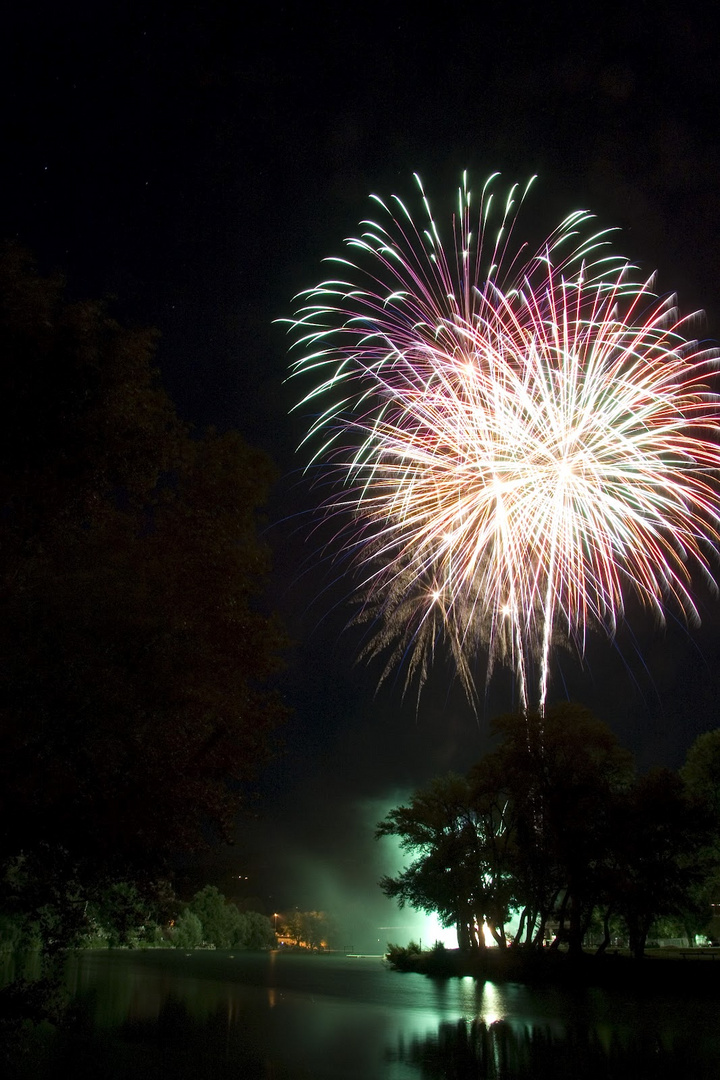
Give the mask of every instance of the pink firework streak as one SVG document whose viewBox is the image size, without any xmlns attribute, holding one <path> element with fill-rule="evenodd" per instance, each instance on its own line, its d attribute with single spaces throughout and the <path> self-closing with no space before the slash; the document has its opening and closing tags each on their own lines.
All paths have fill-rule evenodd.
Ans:
<svg viewBox="0 0 720 1080">
<path fill-rule="evenodd" d="M 633 593 L 662 620 L 671 607 L 691 623 L 699 619 L 691 588 L 699 575 L 712 585 L 719 523 L 718 397 L 708 386 L 719 350 L 700 346 L 687 335 L 691 317 L 680 319 L 672 297 L 659 298 L 627 261 L 611 252 L 609 233 L 588 231 L 592 216 L 582 210 L 568 216 L 536 252 L 516 243 L 516 187 L 496 214 L 492 177 L 485 185 L 476 215 L 463 177 L 449 250 L 444 247 L 419 180 L 426 221 L 421 231 L 400 199 L 393 197 L 394 212 L 377 197 L 386 224 L 365 220 L 360 237 L 346 241 L 352 258 L 332 260 L 341 275 L 304 292 L 291 326 L 299 354 L 292 371 L 313 381 L 300 406 L 316 410 L 307 439 L 319 442 L 311 464 L 337 481 L 323 509 L 350 523 L 339 540 L 361 574 L 361 610 L 381 627 L 367 653 L 391 652 L 386 671 L 408 655 L 408 677 L 423 683 L 440 637 L 450 649 L 469 699 L 475 701 L 472 661 L 487 655 L 487 680 L 499 660 L 515 669 L 523 708 L 545 708 L 553 643 L 564 639 L 583 656 L 588 628 L 600 627 L 612 638 L 623 615 L 625 598 Z M 529 701 L 531 672 L 537 702 Z"/>
</svg>

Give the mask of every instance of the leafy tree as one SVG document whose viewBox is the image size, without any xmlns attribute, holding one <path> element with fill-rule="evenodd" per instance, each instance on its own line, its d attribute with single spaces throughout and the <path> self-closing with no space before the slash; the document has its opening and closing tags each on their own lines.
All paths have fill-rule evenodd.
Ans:
<svg viewBox="0 0 720 1080">
<path fill-rule="evenodd" d="M 580 706 L 563 704 L 549 709 L 545 716 L 507 715 L 495 723 L 502 743 L 464 778 L 451 775 L 434 781 L 414 794 L 408 805 L 393 809 L 378 826 L 377 836 L 398 835 L 402 847 L 416 858 L 397 875 L 380 881 L 385 894 L 426 912 L 437 912 L 445 925 L 457 925 L 460 948 L 482 948 L 483 941 L 476 928 L 486 922 L 499 944 L 506 944 L 504 925 L 512 909 L 522 909 L 518 941 L 541 946 L 549 917 L 558 911 L 561 935 L 573 951 L 579 950 L 598 898 L 612 847 L 614 798 L 628 788 L 632 774 L 630 755 L 618 746 L 610 730 Z"/>
<path fill-rule="evenodd" d="M 602 951 L 610 941 L 611 925 L 623 920 L 634 956 L 642 957 L 650 927 L 660 919 L 682 920 L 690 933 L 707 923 L 710 889 L 715 886 L 718 866 L 720 733 L 708 733 L 692 749 L 682 776 L 662 769 L 636 779 L 630 754 L 618 745 L 612 732 L 581 706 L 562 703 L 541 716 L 507 715 L 495 722 L 501 743 L 463 778 L 450 775 L 436 780 L 414 794 L 407 805 L 393 809 L 378 826 L 377 836 L 398 835 L 402 847 L 415 857 L 400 873 L 379 882 L 387 895 L 426 912 L 437 912 L 445 925 L 457 924 L 460 948 L 480 948 L 475 929 L 485 919 L 499 944 L 505 944 L 504 923 L 511 909 L 521 912 L 516 944 L 542 947 L 551 918 L 557 925 L 555 944 L 566 943 L 570 953 L 579 953 L 589 928 L 603 926 Z"/>
<path fill-rule="evenodd" d="M 317 949 L 325 946 L 329 943 L 332 933 L 331 921 L 326 912 L 322 911 L 310 911 L 302 913 L 302 932 L 303 940 L 307 946 L 313 949 Z"/>
<path fill-rule="evenodd" d="M 707 816 L 707 830 L 706 841 L 699 854 L 703 864 L 704 871 L 694 892 L 694 904 L 696 916 L 692 921 L 691 932 L 709 932 L 714 939 L 720 938 L 720 908 L 718 900 L 720 896 L 720 728 L 699 736 L 688 752 L 686 762 L 680 773 L 689 797 L 697 803 Z"/>
<path fill-rule="evenodd" d="M 2 548 L 0 642 L 0 837 L 1 897 L 6 908 L 47 916 L 47 935 L 61 942 L 84 930 L 85 902 L 99 900 L 109 881 L 130 881 L 151 890 L 174 851 L 193 849 L 211 837 L 227 837 L 255 771 L 271 751 L 285 711 L 269 684 L 278 666 L 285 639 L 276 621 L 261 610 L 270 557 L 258 534 L 258 515 L 274 475 L 269 461 L 234 432 L 193 437 L 178 418 L 153 369 L 154 333 L 120 327 L 102 303 L 66 301 L 62 280 L 38 276 L 25 252 L 9 246 L 0 255 L 0 542 Z"/>
<path fill-rule="evenodd" d="M 190 903 L 189 908 L 199 919 L 202 925 L 204 942 L 223 949 L 244 947 L 247 927 L 244 918 L 234 904 L 226 902 L 225 898 L 215 886 L 207 885 L 194 896 Z"/>
<path fill-rule="evenodd" d="M 248 911 L 241 914 L 245 923 L 244 949 L 253 950 L 262 950 L 277 947 L 277 938 L 270 921 L 266 916 L 255 911 Z"/>
<path fill-rule="evenodd" d="M 175 942 L 179 947 L 192 948 L 205 944 L 224 949 L 243 949 L 258 950 L 276 946 L 276 937 L 268 917 L 256 912 L 241 912 L 234 903 L 228 902 L 215 886 L 207 885 L 197 892 L 185 909 L 177 923 L 174 935 Z"/>
<path fill-rule="evenodd" d="M 487 754 L 468 774 L 471 804 L 481 829 L 483 859 L 481 870 L 484 884 L 483 901 L 484 920 L 498 945 L 505 946 L 507 942 L 505 928 L 511 912 L 521 903 L 515 874 L 518 863 L 518 832 L 517 807 L 508 789 L 503 764 L 496 755 Z"/>
<path fill-rule="evenodd" d="M 685 765 L 680 772 L 689 793 L 703 801 L 713 816 L 718 831 L 720 834 L 720 728 L 699 735 L 688 752 Z"/>
<path fill-rule="evenodd" d="M 192 949 L 200 947 L 204 940 L 202 923 L 196 913 L 188 908 L 179 917 L 174 928 L 173 941 L 177 948 Z"/>
<path fill-rule="evenodd" d="M 159 914 L 156 905 L 149 905 L 147 899 L 133 882 L 108 882 L 100 897 L 87 905 L 86 916 L 89 923 L 101 930 L 104 939 L 109 947 L 132 946 L 155 940 Z"/>
<path fill-rule="evenodd" d="M 638 959 L 642 958 L 651 926 L 660 917 L 686 914 L 692 905 L 694 892 L 704 873 L 702 851 L 707 839 L 707 818 L 688 797 L 679 775 L 667 769 L 656 769 L 639 779 L 627 796 L 622 830 L 616 836 L 616 856 L 614 888 L 614 907 L 623 918 L 628 930 L 630 949 Z"/>
<path fill-rule="evenodd" d="M 295 946 L 310 948 L 318 948 L 327 942 L 330 930 L 329 920 L 326 914 L 320 911 L 309 911 L 303 912 L 295 909 L 291 911 L 281 915 L 280 928 L 280 933 L 291 940 Z"/>
<path fill-rule="evenodd" d="M 571 951 L 579 952 L 597 900 L 604 869 L 613 841 L 614 818 L 611 811 L 616 797 L 632 782 L 633 771 L 630 753 L 619 746 L 611 730 L 581 705 L 562 702 L 549 708 L 543 716 L 508 715 L 497 720 L 495 727 L 504 740 L 495 753 L 497 774 L 504 778 L 504 787 L 514 815 L 516 895 L 524 897 L 523 919 L 528 937 L 533 929 L 535 945 L 542 945 L 547 919 L 557 910 L 560 929 L 556 941 L 566 940 Z"/>
<path fill-rule="evenodd" d="M 416 855 L 415 859 L 396 876 L 386 876 L 379 882 L 383 892 L 403 906 L 407 904 L 426 913 L 436 912 L 444 926 L 456 925 L 460 949 L 471 950 L 484 947 L 484 937 L 477 929 L 488 913 L 492 912 L 492 925 L 501 932 L 506 913 L 505 897 L 498 892 L 499 879 L 493 860 L 494 805 L 491 800 L 480 801 L 481 786 L 477 782 L 474 790 L 466 778 L 451 774 L 433 781 L 413 795 L 408 805 L 393 809 L 377 827 L 376 837 L 392 835 L 399 837 L 401 848 Z"/>
</svg>

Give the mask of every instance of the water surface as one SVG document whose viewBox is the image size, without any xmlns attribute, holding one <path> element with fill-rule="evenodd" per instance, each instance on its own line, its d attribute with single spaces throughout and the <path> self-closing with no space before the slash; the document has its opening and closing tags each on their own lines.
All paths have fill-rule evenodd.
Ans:
<svg viewBox="0 0 720 1080">
<path fill-rule="evenodd" d="M 421 975 L 392 973 L 378 958 L 163 950 L 143 952 L 106 951 L 80 953 L 70 959 L 67 978 L 80 1010 L 75 1028 L 54 1045 L 51 1061 L 35 1061 L 34 1078 L 60 1076 L 115 1078 L 239 1078 L 250 1080 L 392 1080 L 486 1077 L 519 1080 L 663 1077 L 703 1079 L 720 1075 L 720 984 L 717 993 L 626 991 L 621 989 L 531 987 L 463 978 L 433 980 Z"/>
</svg>

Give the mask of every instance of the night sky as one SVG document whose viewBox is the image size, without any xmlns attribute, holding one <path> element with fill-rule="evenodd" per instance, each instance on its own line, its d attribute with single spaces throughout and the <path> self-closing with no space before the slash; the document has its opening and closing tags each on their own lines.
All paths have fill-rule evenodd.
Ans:
<svg viewBox="0 0 720 1080">
<path fill-rule="evenodd" d="M 294 715 L 285 734 L 285 753 L 260 780 L 259 820 L 241 825 L 233 852 L 215 854 L 200 873 L 228 893 L 255 892 L 272 908 L 329 906 L 376 895 L 379 860 L 371 827 L 393 803 L 436 774 L 468 768 L 487 747 L 491 716 L 512 707 L 512 680 L 499 676 L 477 721 L 444 670 L 438 670 L 418 713 L 391 682 L 375 693 L 379 669 L 355 664 L 360 632 L 347 630 L 349 582 L 336 583 L 314 551 L 307 511 L 314 501 L 294 450 L 303 433 L 303 417 L 288 415 L 298 389 L 285 383 L 288 339 L 276 320 L 292 313 L 294 294 L 322 278 L 321 258 L 342 252 L 342 242 L 368 213 L 370 192 L 414 198 L 413 171 L 422 176 L 439 220 L 449 220 L 461 171 L 467 168 L 477 187 L 497 169 L 509 183 L 539 177 L 521 216 L 543 235 L 570 211 L 585 206 L 622 232 L 616 246 L 649 273 L 657 268 L 659 292 L 678 291 L 682 310 L 706 309 L 705 337 L 720 338 L 720 228 L 718 44 L 701 4 L 441 4 L 424 16 L 417 5 L 362 4 L 106 3 L 23 4 L 4 17 L 0 48 L 2 151 L 0 236 L 19 238 L 35 252 L 41 271 L 63 270 L 74 297 L 112 296 L 120 320 L 160 328 L 158 366 L 180 413 L 198 427 L 237 428 L 274 457 L 280 476 L 269 512 L 268 539 L 275 551 L 272 599 L 296 643 L 282 685 Z M 584 670 L 568 656 L 557 657 L 550 698 L 569 696 L 590 705 L 634 752 L 641 766 L 680 765 L 696 734 L 716 727 L 720 666 L 720 601 L 706 604 L 702 630 L 691 635 L 672 625 L 662 633 L 640 618 L 617 641 L 593 640 Z"/>
</svg>

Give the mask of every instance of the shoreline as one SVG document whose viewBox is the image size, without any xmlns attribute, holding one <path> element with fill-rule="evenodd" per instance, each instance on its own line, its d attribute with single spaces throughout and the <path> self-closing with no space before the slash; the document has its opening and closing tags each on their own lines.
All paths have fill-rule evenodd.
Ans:
<svg viewBox="0 0 720 1080">
<path fill-rule="evenodd" d="M 627 953 L 615 952 L 598 956 L 594 954 L 585 953 L 578 957 L 547 950 L 540 952 L 493 948 L 489 948 L 479 955 L 472 955 L 454 950 L 405 954 L 396 962 L 387 961 L 392 970 L 401 974 L 412 972 L 434 978 L 470 977 L 488 981 L 588 986 L 624 985 L 631 989 L 643 988 L 664 990 L 673 985 L 704 991 L 715 989 L 720 995 L 720 950 L 707 951 L 694 955 L 692 950 L 661 950 L 651 950 L 639 961 Z"/>
</svg>

